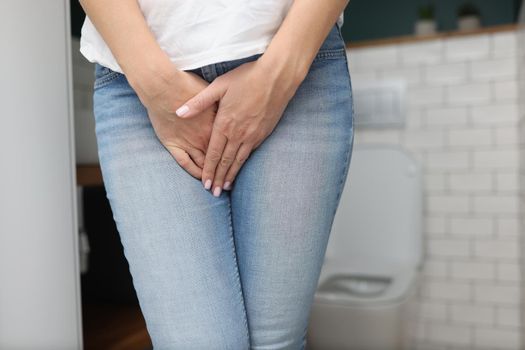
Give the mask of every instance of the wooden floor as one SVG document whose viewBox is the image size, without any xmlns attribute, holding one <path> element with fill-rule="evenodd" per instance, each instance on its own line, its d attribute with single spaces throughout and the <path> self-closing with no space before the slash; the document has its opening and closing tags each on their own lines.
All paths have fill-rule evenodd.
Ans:
<svg viewBox="0 0 525 350">
<path fill-rule="evenodd" d="M 84 304 L 82 309 L 83 319 L 83 327 L 84 349 L 89 350 L 152 350 L 151 341 L 141 312 L 139 306 L 130 305 L 92 304 Z"/>
</svg>

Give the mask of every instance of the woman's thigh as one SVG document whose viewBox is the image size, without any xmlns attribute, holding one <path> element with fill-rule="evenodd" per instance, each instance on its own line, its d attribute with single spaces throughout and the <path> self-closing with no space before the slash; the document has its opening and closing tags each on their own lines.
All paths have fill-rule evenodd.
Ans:
<svg viewBox="0 0 525 350">
<path fill-rule="evenodd" d="M 145 109 L 123 75 L 97 66 L 94 100 L 97 142 L 104 183 L 141 307 L 155 349 L 248 349 L 249 338 L 232 234 L 230 199 L 227 192 L 217 198 L 203 188 L 201 182 L 183 170 L 156 137 Z"/>
<path fill-rule="evenodd" d="M 250 333 L 252 349 L 284 349 L 297 350 L 303 348 L 310 310 L 317 284 L 332 224 L 349 167 L 353 142 L 353 112 L 350 80 L 345 53 L 337 50 L 325 55 L 318 55 L 306 78 L 289 104 L 277 126 L 267 139 L 250 155 L 238 174 L 231 192 L 234 235 Z"/>
</svg>

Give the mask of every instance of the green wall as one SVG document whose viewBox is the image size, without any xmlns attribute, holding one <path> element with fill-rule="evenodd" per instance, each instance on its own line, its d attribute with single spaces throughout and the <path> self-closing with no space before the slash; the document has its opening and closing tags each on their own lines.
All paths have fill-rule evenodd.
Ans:
<svg viewBox="0 0 525 350">
<path fill-rule="evenodd" d="M 417 0 L 351 0 L 345 11 L 345 22 L 342 28 L 343 34 L 346 41 L 357 41 L 413 34 L 414 23 L 417 18 L 417 12 L 420 5 L 429 3 L 429 1 Z M 515 22 L 522 0 L 472 0 L 473 4 L 477 5 L 480 10 L 482 18 L 482 24 L 488 26 Z M 465 0 L 435 0 L 435 6 L 436 16 L 439 30 L 453 30 L 456 26 L 456 10 Z M 71 23 L 72 35 L 79 37 L 81 28 L 85 15 L 77 0 L 71 0 Z"/>
<path fill-rule="evenodd" d="M 420 0 L 351 0 L 345 11 L 345 22 L 342 28 L 343 34 L 346 41 L 357 41 L 399 36 L 412 34 L 419 6 L 433 2 Z M 470 2 L 477 6 L 481 14 L 482 26 L 488 26 L 515 22 L 522 0 L 473 0 Z M 434 0 L 435 14 L 439 31 L 449 31 L 456 29 L 456 16 L 457 8 L 463 4 L 466 0 Z"/>
</svg>

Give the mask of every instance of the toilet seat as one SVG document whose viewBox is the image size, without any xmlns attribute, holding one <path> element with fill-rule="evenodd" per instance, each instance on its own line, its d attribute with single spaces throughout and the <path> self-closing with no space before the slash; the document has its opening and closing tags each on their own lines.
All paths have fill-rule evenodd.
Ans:
<svg viewBox="0 0 525 350">
<path fill-rule="evenodd" d="M 397 266 L 383 262 L 358 260 L 346 261 L 344 264 L 326 260 L 315 296 L 315 302 L 360 307 L 369 307 L 387 304 L 394 304 L 399 303 L 406 299 L 417 275 L 417 268 L 405 266 Z"/>
</svg>

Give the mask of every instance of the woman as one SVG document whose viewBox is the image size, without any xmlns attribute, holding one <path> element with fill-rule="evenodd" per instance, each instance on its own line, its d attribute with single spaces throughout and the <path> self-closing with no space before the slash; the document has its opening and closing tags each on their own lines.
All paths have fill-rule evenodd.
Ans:
<svg viewBox="0 0 525 350">
<path fill-rule="evenodd" d="M 106 190 L 150 335 L 155 349 L 305 349 L 308 320 L 332 223 L 347 175 L 353 142 L 353 117 L 351 87 L 344 42 L 341 35 L 342 13 L 349 0 L 138 0 L 80 0 L 87 17 L 82 29 L 81 52 L 95 65 L 94 110 L 100 162 Z"/>
</svg>

